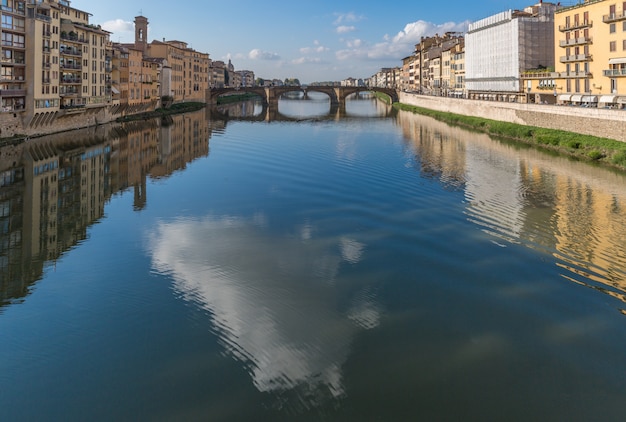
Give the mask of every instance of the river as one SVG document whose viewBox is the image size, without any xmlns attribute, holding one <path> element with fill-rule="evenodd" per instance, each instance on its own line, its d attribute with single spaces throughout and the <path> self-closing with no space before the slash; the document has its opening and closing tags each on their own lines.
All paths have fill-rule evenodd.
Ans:
<svg viewBox="0 0 626 422">
<path fill-rule="evenodd" d="M 340 421 L 469 420 L 624 420 L 626 404 L 626 175 L 440 123 L 430 118 L 396 110 L 363 93 L 347 102 L 345 109 L 331 110 L 326 97 L 313 94 L 308 98 L 284 98 L 272 114 L 254 101 L 157 120 L 104 126 L 39 138 L 0 150 L 0 219 L 2 223 L 0 265 L 0 418 L 7 421 L 128 420 L 242 421 L 319 420 Z"/>
</svg>

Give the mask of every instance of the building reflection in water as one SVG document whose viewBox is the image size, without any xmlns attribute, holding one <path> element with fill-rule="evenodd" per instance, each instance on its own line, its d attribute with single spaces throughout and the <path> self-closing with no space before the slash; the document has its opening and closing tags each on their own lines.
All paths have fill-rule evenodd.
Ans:
<svg viewBox="0 0 626 422">
<path fill-rule="evenodd" d="M 546 154 L 540 151 L 504 141 L 495 141 L 486 135 L 470 133 L 460 128 L 450 126 L 427 117 L 401 111 L 397 119 L 405 138 L 415 152 L 415 162 L 424 176 L 438 179 L 448 188 L 462 191 L 466 202 L 465 211 L 468 218 L 504 246 L 509 243 L 523 244 L 528 247 L 540 249 L 554 256 L 566 279 L 606 293 L 626 302 L 626 218 L 626 176 L 617 172 Z"/>
<path fill-rule="evenodd" d="M 209 153 L 210 125 L 204 111 L 160 119 L 117 125 L 107 125 L 32 139 L 24 143 L 3 146 L 0 150 L 0 277 L 0 306 L 22 300 L 27 296 L 32 285 L 42 277 L 45 266 L 54 262 L 66 251 L 86 238 L 88 227 L 103 217 L 105 204 L 116 193 L 132 188 L 135 194 L 134 210 L 144 209 L 147 200 L 146 179 L 167 177 L 176 171 L 184 169 L 188 163 Z"/>
</svg>

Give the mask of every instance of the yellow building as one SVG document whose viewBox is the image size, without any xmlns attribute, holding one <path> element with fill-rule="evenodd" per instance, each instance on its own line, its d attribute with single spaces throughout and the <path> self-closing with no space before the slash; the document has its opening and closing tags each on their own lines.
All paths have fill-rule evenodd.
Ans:
<svg viewBox="0 0 626 422">
<path fill-rule="evenodd" d="M 617 2 L 602 0 L 588 0 L 574 6 L 562 8 L 555 13 L 555 45 L 556 57 L 554 85 L 554 93 L 559 103 L 597 107 L 622 107 L 626 102 L 626 2 Z"/>
</svg>

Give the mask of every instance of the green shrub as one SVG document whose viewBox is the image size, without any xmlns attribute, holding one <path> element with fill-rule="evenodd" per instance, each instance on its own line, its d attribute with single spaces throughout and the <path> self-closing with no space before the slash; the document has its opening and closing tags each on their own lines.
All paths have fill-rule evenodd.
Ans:
<svg viewBox="0 0 626 422">
<path fill-rule="evenodd" d="M 592 150 L 587 153 L 587 156 L 593 160 L 597 160 L 601 159 L 604 156 L 602 152 L 597 150 Z"/>
</svg>

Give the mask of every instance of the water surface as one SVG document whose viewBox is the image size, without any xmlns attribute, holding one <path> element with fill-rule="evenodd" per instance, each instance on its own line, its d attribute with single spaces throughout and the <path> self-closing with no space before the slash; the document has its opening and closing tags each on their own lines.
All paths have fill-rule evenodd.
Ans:
<svg viewBox="0 0 626 422">
<path fill-rule="evenodd" d="M 163 121 L 116 126 L 35 140 L 18 152 L 18 165 L 7 167 L 0 192 L 3 213 L 0 326 L 0 420 L 622 420 L 626 405 L 626 305 L 626 181 L 624 175 L 475 134 L 405 112 L 394 113 L 373 98 L 352 99 L 345 108 L 332 111 L 325 97 L 283 100 L 274 115 L 254 104 L 235 106 L 228 114 L 242 119 L 218 120 L 203 111 Z"/>
</svg>

